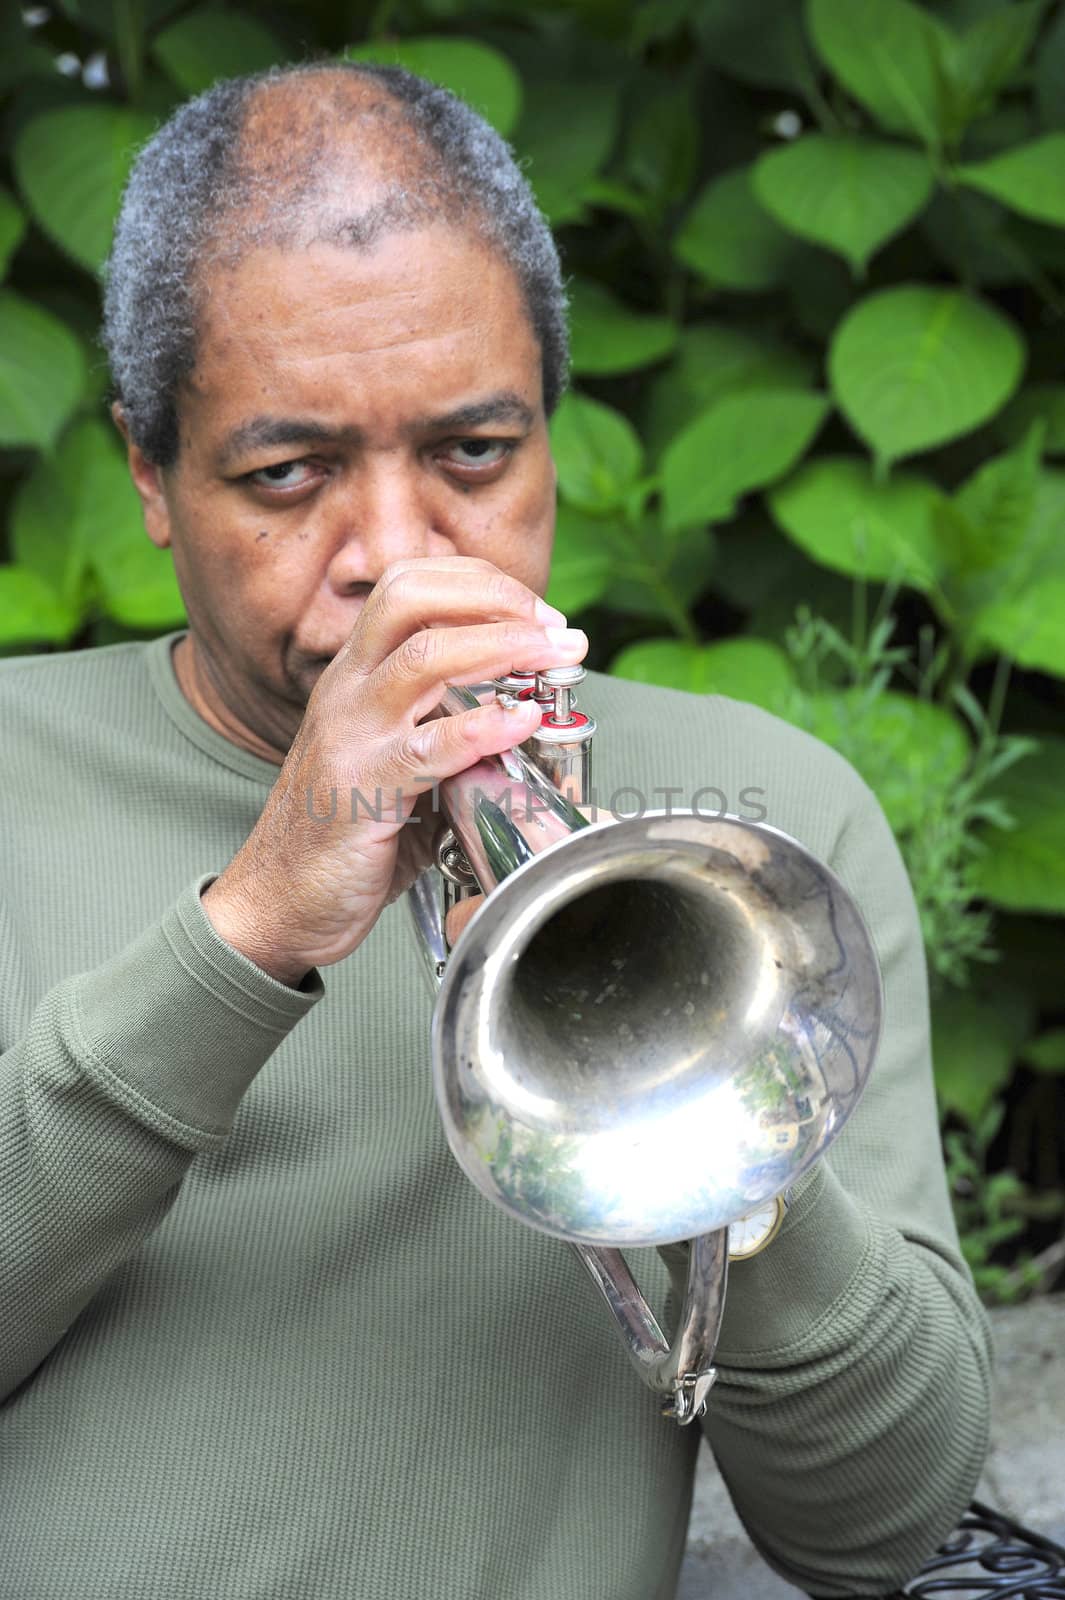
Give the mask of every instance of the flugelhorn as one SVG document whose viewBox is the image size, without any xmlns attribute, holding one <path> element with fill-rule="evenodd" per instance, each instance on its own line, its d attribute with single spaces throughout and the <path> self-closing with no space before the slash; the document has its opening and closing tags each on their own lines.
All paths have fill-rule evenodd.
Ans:
<svg viewBox="0 0 1065 1600">
<path fill-rule="evenodd" d="M 483 761 L 439 786 L 449 829 L 438 849 L 437 870 L 421 875 L 408 896 L 431 980 L 438 989 L 432 1025 L 433 1076 L 438 1106 L 451 1151 L 472 1183 L 510 1216 L 572 1245 L 611 1309 L 633 1363 L 668 1415 L 684 1425 L 705 1410 L 727 1283 L 729 1227 L 784 1194 L 837 1137 L 858 1102 L 875 1058 L 883 1018 L 880 974 L 872 942 L 855 902 L 834 874 L 797 841 L 765 823 L 679 811 L 591 822 L 577 807 L 591 795 L 590 747 L 595 724 L 574 706 L 572 692 L 582 668 L 513 675 L 483 690 L 448 689 L 440 714 L 471 709 L 492 692 L 536 696 L 544 709 L 541 728 L 521 747 Z M 672 1342 L 667 1340 L 625 1263 L 622 1248 L 690 1241 L 686 1298 Z M 477 887 L 488 896 L 450 953 L 443 928 L 450 901 Z"/>
</svg>

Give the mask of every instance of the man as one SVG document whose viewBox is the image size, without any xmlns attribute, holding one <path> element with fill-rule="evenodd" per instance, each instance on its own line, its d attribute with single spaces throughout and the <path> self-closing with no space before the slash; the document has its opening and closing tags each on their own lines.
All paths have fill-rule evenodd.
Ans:
<svg viewBox="0 0 1065 1600">
<path fill-rule="evenodd" d="M 457 1172 L 436 1119 L 427 1067 L 430 1004 L 399 893 L 424 853 L 429 782 L 526 738 L 538 713 L 490 708 L 428 721 L 445 684 L 582 659 L 587 642 L 544 604 L 555 491 L 545 421 L 564 381 L 563 297 L 551 238 L 503 144 L 465 106 L 403 73 L 317 66 L 221 85 L 179 111 L 142 154 L 125 198 L 110 269 L 106 333 L 130 463 L 151 540 L 172 550 L 190 627 L 153 644 L 4 662 L 0 680 L 8 774 L 0 833 L 0 1137 L 4 1147 L 2 1392 L 5 1493 L 4 1600 L 372 1600 L 642 1600 L 675 1592 L 698 1436 L 663 1420 L 569 1251 L 499 1214 Z M 782 1233 L 732 1275 L 705 1430 L 740 1514 L 769 1561 L 815 1595 L 879 1594 L 915 1570 L 967 1501 L 984 1456 L 988 1400 L 987 1330 L 954 1236 L 933 1115 L 921 936 L 905 874 L 880 808 L 846 763 L 795 730 L 739 703 L 650 690 L 591 675 L 601 790 L 628 785 L 763 790 L 768 817 L 832 864 L 864 908 L 884 968 L 887 1030 L 872 1085 L 834 1150 L 798 1183 Z M 325 823 L 329 794 L 380 789 L 398 804 Z M 636 1270 L 659 1307 L 668 1281 L 657 1252 L 641 1251 Z"/>
</svg>

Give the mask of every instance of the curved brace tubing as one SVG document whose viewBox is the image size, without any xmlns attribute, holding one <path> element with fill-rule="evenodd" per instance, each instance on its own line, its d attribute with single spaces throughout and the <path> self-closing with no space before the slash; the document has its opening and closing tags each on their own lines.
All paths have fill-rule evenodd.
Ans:
<svg viewBox="0 0 1065 1600">
<path fill-rule="evenodd" d="M 686 1292 L 679 1327 L 671 1345 L 667 1342 L 654 1315 L 640 1291 L 620 1249 L 595 1248 L 574 1242 L 573 1248 L 605 1300 L 621 1332 L 629 1356 L 644 1382 L 664 1398 L 663 1413 L 684 1426 L 705 1412 L 707 1396 L 717 1374 L 712 1362 L 720 1329 L 727 1283 L 728 1228 L 699 1236 L 690 1243 Z"/>
</svg>

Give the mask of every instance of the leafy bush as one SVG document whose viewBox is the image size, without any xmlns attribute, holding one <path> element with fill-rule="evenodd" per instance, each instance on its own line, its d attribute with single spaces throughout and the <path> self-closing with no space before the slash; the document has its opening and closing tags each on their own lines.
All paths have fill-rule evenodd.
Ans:
<svg viewBox="0 0 1065 1600">
<path fill-rule="evenodd" d="M 1042 1278 L 1025 1257 L 1052 1237 L 1065 1183 L 1059 1136 L 1065 1075 L 1059 968 L 1065 903 L 1065 470 L 1065 27 L 1065 7 L 1034 0 L 537 0 L 382 0 L 359 27 L 339 0 L 230 7 L 165 0 L 66 0 L 0 20 L 0 77 L 11 157 L 0 188 L 0 478 L 6 534 L 0 567 L 0 652 L 79 647 L 169 630 L 184 619 L 168 556 L 149 545 L 103 406 L 107 379 L 95 339 L 97 278 L 132 149 L 178 100 L 220 77 L 319 52 L 400 61 L 466 95 L 514 142 L 563 245 L 572 296 L 574 383 L 552 423 L 561 499 L 551 599 L 590 628 L 596 665 L 647 680 L 750 699 L 808 726 L 844 751 L 879 793 L 913 875 L 935 981 L 937 1076 L 960 1221 L 986 1293 L 1017 1294 Z"/>
</svg>

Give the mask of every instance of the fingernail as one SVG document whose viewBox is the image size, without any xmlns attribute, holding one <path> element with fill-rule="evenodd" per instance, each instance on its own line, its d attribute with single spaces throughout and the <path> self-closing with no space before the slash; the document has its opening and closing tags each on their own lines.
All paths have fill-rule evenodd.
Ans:
<svg viewBox="0 0 1065 1600">
<path fill-rule="evenodd" d="M 567 650 L 572 649 L 588 642 L 586 636 L 582 629 L 568 628 L 548 627 L 544 630 L 546 639 L 552 647 Z"/>
<path fill-rule="evenodd" d="M 544 624 L 551 625 L 564 629 L 568 620 L 562 612 L 551 606 L 545 600 L 537 599 L 535 606 L 535 614 L 537 621 Z"/>
<path fill-rule="evenodd" d="M 534 710 L 542 716 L 542 708 L 536 700 L 532 699 L 523 700 L 513 696 L 500 694 L 495 701 L 496 706 L 507 715 L 526 715 Z"/>
</svg>

